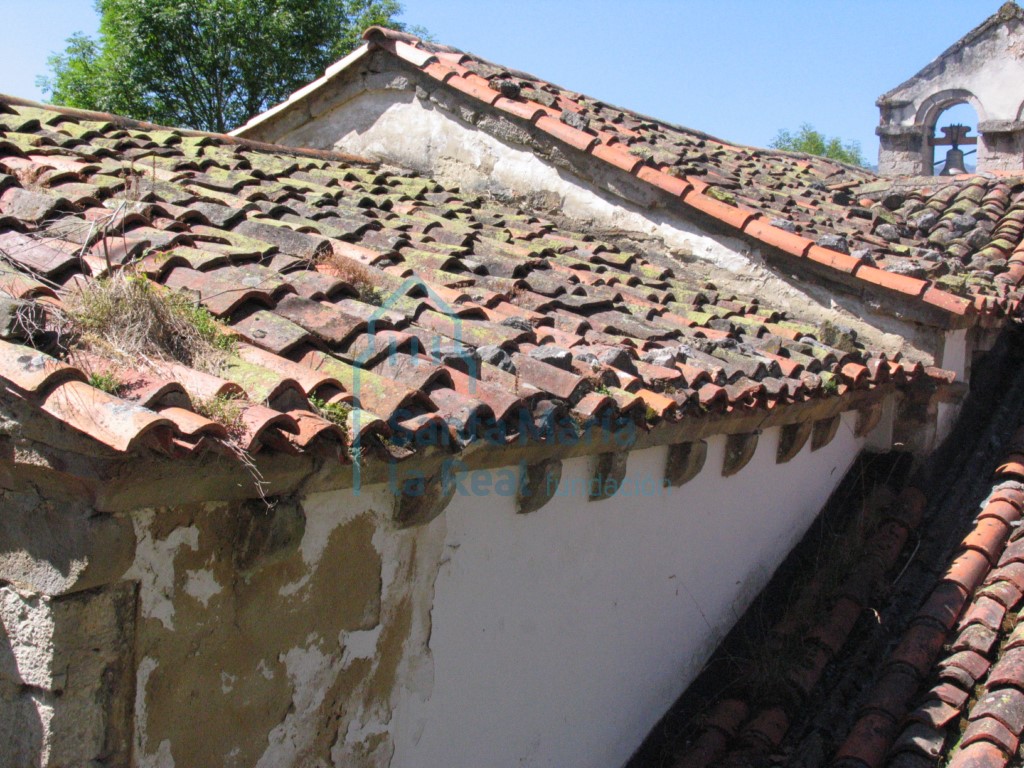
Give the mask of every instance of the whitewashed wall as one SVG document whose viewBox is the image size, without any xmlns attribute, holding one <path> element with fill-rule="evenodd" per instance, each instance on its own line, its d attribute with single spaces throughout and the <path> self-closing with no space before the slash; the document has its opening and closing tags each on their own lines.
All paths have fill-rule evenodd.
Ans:
<svg viewBox="0 0 1024 768">
<path fill-rule="evenodd" d="M 625 762 L 646 734 L 699 671 L 703 663 L 807 529 L 856 456 L 863 442 L 853 436 L 853 415 L 847 414 L 833 443 L 811 454 L 809 444 L 790 464 L 775 464 L 778 429 L 766 431 L 750 464 L 734 477 L 723 478 L 719 471 L 726 447 L 723 437 L 710 439 L 706 469 L 691 483 L 660 496 L 588 502 L 560 495 L 535 514 L 516 515 L 513 499 L 456 497 L 436 524 L 447 528 L 441 565 L 434 586 L 429 652 L 431 684 L 401 692 L 390 728 L 396 748 L 391 768 L 542 766 L 612 768 Z M 666 449 L 656 448 L 630 454 L 627 479 L 660 478 Z M 561 487 L 589 477 L 585 458 L 565 462 Z"/>
</svg>

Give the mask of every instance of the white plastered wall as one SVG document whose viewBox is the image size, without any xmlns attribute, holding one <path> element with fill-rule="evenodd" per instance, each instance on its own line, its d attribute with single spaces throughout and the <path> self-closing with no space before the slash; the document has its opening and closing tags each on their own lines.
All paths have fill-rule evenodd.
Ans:
<svg viewBox="0 0 1024 768">
<path fill-rule="evenodd" d="M 662 715 L 698 673 L 705 661 L 810 525 L 864 444 L 853 435 L 854 414 L 846 414 L 834 442 L 812 454 L 809 444 L 789 464 L 775 464 L 778 429 L 764 432 L 752 461 L 735 477 L 721 477 L 725 438 L 710 438 L 706 468 L 689 484 L 658 495 L 589 502 L 574 495 L 557 495 L 537 513 L 516 515 L 514 498 L 456 496 L 442 516 L 447 533 L 431 609 L 429 686 L 421 670 L 415 686 L 397 693 L 391 731 L 395 746 L 392 768 L 511 766 L 563 766 L 609 768 L 623 764 Z M 627 482 L 661 478 L 667 449 L 655 448 L 629 454 Z M 587 482 L 589 460 L 574 459 L 564 463 L 561 489 Z"/>
</svg>

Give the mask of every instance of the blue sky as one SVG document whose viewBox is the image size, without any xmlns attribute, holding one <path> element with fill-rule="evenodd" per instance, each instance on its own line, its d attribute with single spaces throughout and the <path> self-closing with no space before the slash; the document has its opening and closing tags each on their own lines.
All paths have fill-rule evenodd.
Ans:
<svg viewBox="0 0 1024 768">
<path fill-rule="evenodd" d="M 611 103 L 743 143 L 765 146 L 779 130 L 809 122 L 824 133 L 860 142 L 870 163 L 877 154 L 875 98 L 919 70 L 960 37 L 999 8 L 1000 0 L 771 0 L 592 0 L 588 2 L 546 0 L 405 0 L 404 21 L 426 27 L 437 40 Z M 0 73 L 0 93 L 41 99 L 34 78 L 46 72 L 46 58 L 74 31 L 94 33 L 98 24 L 91 0 L 0 0 L 5 16 L 5 36 Z M 973 120 L 969 110 L 948 117 L 964 122 Z"/>
</svg>

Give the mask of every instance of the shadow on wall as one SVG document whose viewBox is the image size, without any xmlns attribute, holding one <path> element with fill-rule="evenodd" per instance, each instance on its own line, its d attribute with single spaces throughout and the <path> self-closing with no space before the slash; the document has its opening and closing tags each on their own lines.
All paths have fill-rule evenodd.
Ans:
<svg viewBox="0 0 1024 768">
<path fill-rule="evenodd" d="M 127 766 L 129 760 L 134 671 L 131 639 L 134 635 L 136 584 L 125 582 L 65 596 L 49 597 L 29 592 L 20 593 L 9 585 L 0 586 L 0 768 L 85 765 Z"/>
<path fill-rule="evenodd" d="M 47 705 L 46 699 L 49 695 L 24 681 L 16 656 L 9 626 L 27 618 L 23 598 L 7 585 L 0 589 L 0 746 L 0 768 L 21 768 L 41 765 L 43 749 L 43 726 L 39 708 Z"/>
</svg>

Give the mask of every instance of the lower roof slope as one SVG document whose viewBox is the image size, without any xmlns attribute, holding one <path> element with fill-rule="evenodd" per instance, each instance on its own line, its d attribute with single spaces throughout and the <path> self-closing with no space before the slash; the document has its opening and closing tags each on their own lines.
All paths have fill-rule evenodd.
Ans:
<svg viewBox="0 0 1024 768">
<path fill-rule="evenodd" d="M 424 434 L 457 450 L 494 426 L 509 440 L 527 425 L 551 419 L 580 427 L 601 420 L 654 427 L 688 418 L 759 411 L 922 377 L 921 366 L 867 351 L 844 329 L 816 326 L 753 297 L 727 295 L 659 254 L 626 252 L 585 232 L 569 232 L 533 213 L 445 188 L 435 182 L 337 155 L 269 147 L 222 136 L 162 128 L 104 115 L 49 108 L 7 98 L 0 102 L 0 292 L 59 318 L 69 295 L 127 274 L 196 299 L 237 342 L 216 368 L 199 371 L 175 361 L 114 359 L 99 349 L 85 354 L 50 336 L 12 324 L 0 346 L 0 376 L 9 395 L 119 452 L 145 448 L 186 456 L 224 441 L 225 425 L 210 417 L 211 398 L 234 399 L 241 411 L 232 424 L 240 450 L 324 453 L 344 461 L 362 438 L 393 456 L 409 456 Z"/>
</svg>

